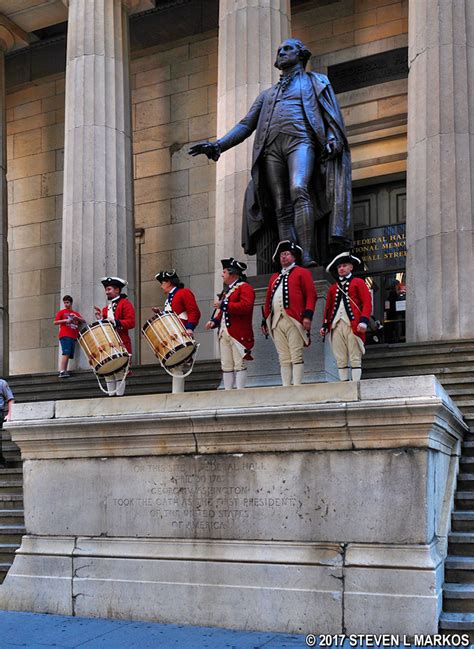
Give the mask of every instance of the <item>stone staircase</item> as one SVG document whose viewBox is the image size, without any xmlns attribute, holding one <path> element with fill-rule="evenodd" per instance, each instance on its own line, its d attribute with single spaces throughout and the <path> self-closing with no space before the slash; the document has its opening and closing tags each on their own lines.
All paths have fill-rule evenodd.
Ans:
<svg viewBox="0 0 474 649">
<path fill-rule="evenodd" d="M 56 372 L 50 373 L 11 376 L 8 381 L 14 393 L 16 402 L 93 398 L 105 396 L 100 390 L 96 379 L 92 371 L 86 370 L 72 371 L 70 379 L 59 379 Z M 161 365 L 155 364 L 132 368 L 132 374 L 127 380 L 126 395 L 153 394 L 167 393 L 171 392 L 171 377 L 162 369 Z M 192 374 L 186 379 L 185 386 L 186 391 L 193 391 L 212 390 L 218 387 L 221 379 L 220 364 L 218 360 L 196 362 Z"/>
<path fill-rule="evenodd" d="M 12 442 L 8 430 L 1 430 L 3 454 L 12 468 L 0 468 L 0 585 L 13 561 L 15 551 L 20 545 L 22 536 L 25 532 L 24 523 L 22 478 L 22 466 L 19 448 Z M 91 370 L 73 372 L 69 379 L 59 379 L 56 373 L 11 376 L 8 380 L 15 396 L 15 402 L 23 402 L 104 397 Z M 148 365 L 135 368 L 127 381 L 126 395 L 171 393 L 171 377 L 158 365 Z M 221 375 L 219 361 L 202 361 L 196 363 L 193 372 L 185 381 L 186 391 L 217 389 L 220 383 Z"/>
<path fill-rule="evenodd" d="M 10 567 L 13 560 L 15 551 L 20 545 L 22 536 L 25 532 L 23 509 L 22 480 L 23 480 L 21 464 L 19 461 L 20 466 L 14 468 L 0 469 L 0 584 L 4 579 L 7 572 Z"/>
<path fill-rule="evenodd" d="M 440 631 L 446 633 L 469 633 L 470 642 L 474 642 L 474 341 L 448 341 L 441 343 L 429 343 L 422 345 L 387 345 L 369 348 L 364 361 L 364 378 L 379 378 L 393 376 L 408 376 L 431 373 L 435 374 L 445 389 L 462 412 L 470 430 L 463 443 L 454 509 L 451 520 L 451 531 L 448 542 L 448 555 L 445 565 L 445 582 L 443 588 L 443 611 L 440 618 Z"/>
</svg>

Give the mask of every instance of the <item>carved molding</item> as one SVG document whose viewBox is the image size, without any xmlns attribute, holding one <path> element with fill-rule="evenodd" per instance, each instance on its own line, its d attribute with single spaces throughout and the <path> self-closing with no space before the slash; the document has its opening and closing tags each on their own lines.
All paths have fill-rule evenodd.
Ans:
<svg viewBox="0 0 474 649">
<path fill-rule="evenodd" d="M 155 8 L 156 5 L 154 0 L 121 0 L 122 3 L 127 10 L 129 14 L 140 12 Z M 70 0 L 62 0 L 63 4 L 69 8 Z"/>
<path fill-rule="evenodd" d="M 28 46 L 29 44 L 29 39 L 28 34 L 8 18 L 2 14 L 0 14 L 0 48 L 5 52 L 15 49 Z"/>
</svg>

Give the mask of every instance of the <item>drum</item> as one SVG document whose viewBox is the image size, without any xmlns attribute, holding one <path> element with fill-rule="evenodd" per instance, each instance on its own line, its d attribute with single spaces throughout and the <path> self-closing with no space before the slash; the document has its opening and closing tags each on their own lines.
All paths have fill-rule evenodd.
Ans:
<svg viewBox="0 0 474 649">
<path fill-rule="evenodd" d="M 82 349 L 86 355 L 93 370 L 96 374 L 104 376 L 118 372 L 128 364 L 130 356 L 116 331 L 110 322 L 106 321 L 99 321 L 86 326 L 80 333 L 78 341 Z"/>
<path fill-rule="evenodd" d="M 182 322 L 177 315 L 171 312 L 166 312 L 155 316 L 146 322 L 142 328 L 142 332 L 147 340 L 155 355 L 160 361 L 164 368 L 171 368 L 186 362 L 193 354 L 197 348 L 197 344 L 187 331 Z"/>
</svg>

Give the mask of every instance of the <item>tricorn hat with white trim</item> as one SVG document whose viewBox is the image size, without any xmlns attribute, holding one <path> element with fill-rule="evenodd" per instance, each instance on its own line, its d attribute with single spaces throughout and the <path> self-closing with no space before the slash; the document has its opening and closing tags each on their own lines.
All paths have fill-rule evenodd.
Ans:
<svg viewBox="0 0 474 649">
<path fill-rule="evenodd" d="M 289 240 L 284 240 L 279 242 L 271 259 L 275 262 L 279 262 L 279 257 L 282 252 L 287 251 L 291 252 L 297 261 L 300 261 L 302 256 L 303 250 L 300 246 L 293 242 Z"/>
<path fill-rule="evenodd" d="M 168 281 L 179 280 L 179 278 L 177 274 L 175 269 L 170 270 L 172 271 L 161 271 L 155 275 L 155 279 L 161 283 L 164 281 Z"/>
<path fill-rule="evenodd" d="M 353 267 L 356 268 L 362 264 L 362 260 L 355 256 L 348 251 L 339 254 L 335 257 L 333 259 L 326 268 L 326 271 L 329 272 L 336 270 L 338 265 L 347 263 L 352 264 Z"/>
<path fill-rule="evenodd" d="M 221 263 L 224 271 L 226 269 L 235 274 L 241 275 L 247 268 L 247 264 L 239 261 L 232 257 L 224 259 L 221 259 Z"/>
<path fill-rule="evenodd" d="M 100 280 L 104 287 L 105 288 L 108 286 L 112 286 L 117 287 L 121 289 L 127 286 L 128 282 L 120 277 L 116 277 L 108 276 L 109 277 L 105 277 Z"/>
</svg>

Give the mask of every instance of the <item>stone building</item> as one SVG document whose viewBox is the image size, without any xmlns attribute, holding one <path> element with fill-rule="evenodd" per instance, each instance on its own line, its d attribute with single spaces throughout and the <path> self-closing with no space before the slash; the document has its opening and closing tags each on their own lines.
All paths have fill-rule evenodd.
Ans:
<svg viewBox="0 0 474 649">
<path fill-rule="evenodd" d="M 469 280 L 473 267 L 473 75 L 474 2 L 465 0 L 0 0 L 1 238 L 0 343 L 3 375 L 54 372 L 59 351 L 52 321 L 64 292 L 73 294 L 77 310 L 93 321 L 93 305 L 104 303 L 100 276 L 125 275 L 142 324 L 162 298 L 154 274 L 172 266 L 197 295 L 204 318 L 220 285 L 219 258 L 231 255 L 241 258 L 240 214 L 251 158 L 252 139 L 223 155 L 217 164 L 187 155 L 190 144 L 221 135 L 244 115 L 254 97 L 278 78 L 273 62 L 277 45 L 290 34 L 302 39 L 313 53 L 308 66 L 330 76 L 343 111 L 352 151 L 356 250 L 363 256 L 374 297 L 374 313 L 384 324 L 385 342 L 411 342 L 379 353 L 383 371 L 360 383 L 311 383 L 298 390 L 264 387 L 233 393 L 210 390 L 181 395 L 140 394 L 123 399 L 74 399 L 19 403 L 5 432 L 21 449 L 25 482 L 25 534 L 0 591 L 0 607 L 80 615 L 98 615 L 298 632 L 313 632 L 315 621 L 327 632 L 436 632 L 441 612 L 459 611 L 465 629 L 474 629 L 473 441 L 462 439 L 472 423 L 473 300 Z M 442 374 L 449 363 L 453 372 L 446 378 L 462 413 L 432 375 L 407 380 L 405 372 Z M 265 272 L 270 243 L 265 241 L 256 258 L 249 258 L 250 275 Z M 200 329 L 200 359 L 214 358 L 214 337 Z M 135 363 L 154 362 L 136 329 Z M 183 484 L 190 489 L 183 501 L 172 500 Z M 405 364 L 390 375 L 396 354 Z M 235 499 L 220 498 L 221 485 Z M 15 377 L 31 386 L 31 376 Z M 308 350 L 316 359 L 317 343 Z"/>
<path fill-rule="evenodd" d="M 55 370 L 58 344 L 51 320 L 65 291 L 74 295 L 76 308 L 92 320 L 92 304 L 104 302 L 99 276 L 116 273 L 127 276 L 143 323 L 162 296 L 153 275 L 161 268 L 173 266 L 198 297 L 203 314 L 207 314 L 219 277 L 215 278 L 216 259 L 229 255 L 242 256 L 240 241 L 241 202 L 250 164 L 251 140 L 224 155 L 217 165 L 187 156 L 189 144 L 221 134 L 241 117 L 257 93 L 278 78 L 272 64 L 276 46 L 289 33 L 304 40 L 312 51 L 311 68 L 330 75 L 344 113 L 352 149 L 356 225 L 360 253 L 375 260 L 380 251 L 372 240 L 389 224 L 401 242 L 407 226 L 407 340 L 416 341 L 473 337 L 473 300 L 461 288 L 461 274 L 472 267 L 472 102 L 467 83 L 471 68 L 469 39 L 474 10 L 469 1 L 399 0 L 281 0 L 236 3 L 230 0 L 48 0 L 0 0 L 3 90 L 1 113 L 3 130 L 2 287 L 3 355 L 4 373 L 17 374 Z M 374 266 L 380 274 L 391 272 L 389 283 L 375 279 L 379 319 L 387 318 L 387 290 L 397 276 L 405 284 L 405 241 L 391 251 L 391 260 Z M 213 357 L 212 333 L 200 332 L 201 358 Z M 139 361 L 145 364 L 153 360 L 142 341 Z"/>
</svg>

